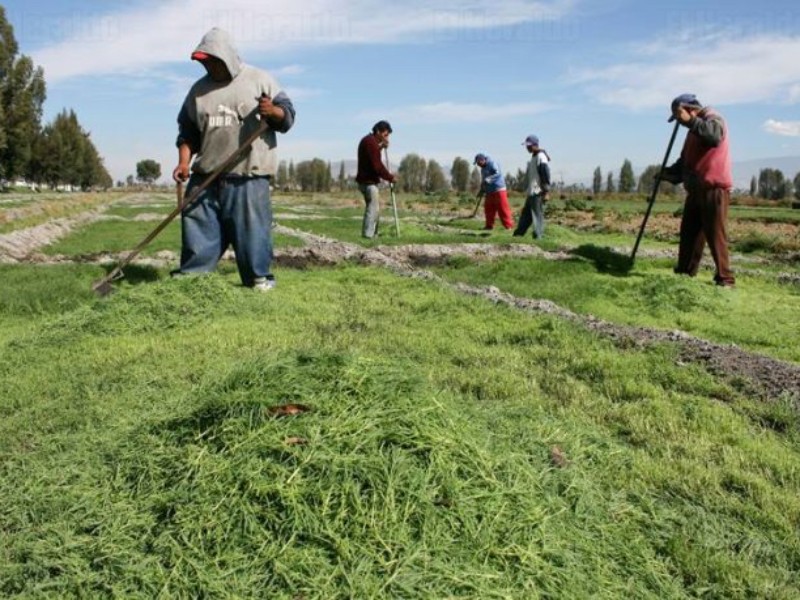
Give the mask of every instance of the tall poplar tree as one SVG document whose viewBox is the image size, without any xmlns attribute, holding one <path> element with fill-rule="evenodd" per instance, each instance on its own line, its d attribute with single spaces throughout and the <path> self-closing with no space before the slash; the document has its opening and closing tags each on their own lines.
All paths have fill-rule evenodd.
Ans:
<svg viewBox="0 0 800 600">
<path fill-rule="evenodd" d="M 621 168 L 617 188 L 620 193 L 632 193 L 636 187 L 636 181 L 630 160 L 625 159 Z"/>
<path fill-rule="evenodd" d="M 601 167 L 597 166 L 593 174 L 592 187 L 592 191 L 594 195 L 600 194 L 602 187 L 602 183 L 603 179 L 602 174 Z"/>
<path fill-rule="evenodd" d="M 36 67 L 28 56 L 18 54 L 18 46 L 12 25 L 7 20 L 4 7 L 0 6 L 0 174 L 8 180 L 27 175 L 32 155 L 41 126 L 42 108 L 46 95 L 46 88 L 42 67 Z"/>
<path fill-rule="evenodd" d="M 425 181 L 425 192 L 439 192 L 447 189 L 447 182 L 442 169 L 438 162 L 432 159 L 428 161 L 426 168 Z"/>
<path fill-rule="evenodd" d="M 468 161 L 461 157 L 456 157 L 453 162 L 450 170 L 452 186 L 458 192 L 464 192 L 468 189 L 470 174 L 470 166 Z"/>
</svg>

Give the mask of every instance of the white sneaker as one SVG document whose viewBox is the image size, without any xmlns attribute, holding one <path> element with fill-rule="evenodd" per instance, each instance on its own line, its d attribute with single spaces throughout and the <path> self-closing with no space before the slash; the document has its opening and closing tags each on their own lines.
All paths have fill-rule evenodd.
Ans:
<svg viewBox="0 0 800 600">
<path fill-rule="evenodd" d="M 276 281 L 273 279 L 257 279 L 253 286 L 254 290 L 262 292 L 266 292 L 272 289 L 276 286 Z"/>
</svg>

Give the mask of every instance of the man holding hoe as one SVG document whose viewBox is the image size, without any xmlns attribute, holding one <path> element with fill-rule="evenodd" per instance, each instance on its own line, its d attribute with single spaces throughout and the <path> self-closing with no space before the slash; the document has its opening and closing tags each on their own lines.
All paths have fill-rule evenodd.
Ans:
<svg viewBox="0 0 800 600">
<path fill-rule="evenodd" d="M 710 107 L 704 107 L 694 94 L 680 94 L 672 101 L 670 122 L 675 121 L 689 130 L 687 134 L 680 158 L 661 174 L 664 179 L 673 183 L 683 183 L 687 193 L 680 228 L 679 255 L 675 273 L 686 274 L 693 277 L 697 274 L 706 241 L 709 246 L 716 269 L 713 282 L 720 286 L 734 286 L 735 278 L 730 268 L 727 241 L 726 223 L 731 189 L 733 184 L 727 125 L 721 115 Z"/>
<path fill-rule="evenodd" d="M 240 278 L 244 286 L 265 292 L 275 286 L 270 269 L 272 254 L 270 180 L 277 171 L 276 132 L 286 133 L 294 123 L 295 112 L 292 102 L 269 73 L 242 63 L 226 31 L 215 28 L 206 34 L 191 56 L 205 68 L 206 74 L 191 87 L 178 116 L 179 133 L 177 139 L 179 162 L 172 175 L 176 183 L 189 180 L 187 195 L 197 185 L 202 190 L 196 200 L 182 210 L 182 249 L 180 266 L 176 274 L 212 272 L 228 245 L 233 244 Z M 253 139 L 252 144 L 242 143 L 245 139 Z"/>
<path fill-rule="evenodd" d="M 474 162 L 481 170 L 481 191 L 485 196 L 484 207 L 485 223 L 484 230 L 492 230 L 498 214 L 504 228 L 508 230 L 514 228 L 514 223 L 507 197 L 506 183 L 499 164 L 484 153 L 479 153 L 474 157 Z"/>
<path fill-rule="evenodd" d="M 357 171 L 356 180 L 365 202 L 365 211 L 362 226 L 362 237 L 370 239 L 376 236 L 378 232 L 380 206 L 378 185 L 382 179 L 391 183 L 395 182 L 395 177 L 381 161 L 381 151 L 388 147 L 392 129 L 390 124 L 384 119 L 374 124 L 371 132 L 360 140 L 357 151 Z"/>
</svg>

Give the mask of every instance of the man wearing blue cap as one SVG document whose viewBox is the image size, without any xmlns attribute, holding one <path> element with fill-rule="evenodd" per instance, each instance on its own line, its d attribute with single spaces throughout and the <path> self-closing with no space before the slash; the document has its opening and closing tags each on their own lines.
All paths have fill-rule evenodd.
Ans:
<svg viewBox="0 0 800 600">
<path fill-rule="evenodd" d="M 550 170 L 549 166 L 550 158 L 546 151 L 539 147 L 539 138 L 533 134 L 528 136 L 523 143 L 531 156 L 527 170 L 527 178 L 528 184 L 526 194 L 526 201 L 520 216 L 517 228 L 514 232 L 513 236 L 524 236 L 530 225 L 534 225 L 533 235 L 535 239 L 541 239 L 544 231 L 544 203 L 548 198 L 550 186 Z"/>
<path fill-rule="evenodd" d="M 716 269 L 713 282 L 721 286 L 733 286 L 736 280 L 730 268 L 726 224 L 731 188 L 733 183 L 727 126 L 721 115 L 710 107 L 704 107 L 694 94 L 681 94 L 672 100 L 670 122 L 677 120 L 688 131 L 680 158 L 661 175 L 664 179 L 673 183 L 683 183 L 687 193 L 680 228 L 679 258 L 674 272 L 693 276 L 697 274 L 706 242 L 709 246 Z"/>
<path fill-rule="evenodd" d="M 481 170 L 481 190 L 485 196 L 484 206 L 485 220 L 484 230 L 493 230 L 495 218 L 499 215 L 501 221 L 505 229 L 511 229 L 515 226 L 507 197 L 506 183 L 499 165 L 484 153 L 478 153 L 475 157 L 474 162 Z"/>
</svg>

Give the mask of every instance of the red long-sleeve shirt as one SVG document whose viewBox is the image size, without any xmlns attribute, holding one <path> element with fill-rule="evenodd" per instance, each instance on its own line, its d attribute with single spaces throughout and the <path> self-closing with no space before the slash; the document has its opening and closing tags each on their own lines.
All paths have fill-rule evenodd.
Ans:
<svg viewBox="0 0 800 600">
<path fill-rule="evenodd" d="M 394 177 L 383 164 L 381 160 L 381 148 L 375 135 L 370 133 L 362 138 L 358 147 L 358 166 L 356 178 L 356 182 L 360 184 L 370 185 L 376 185 L 383 179 L 390 182 L 394 181 Z"/>
</svg>

